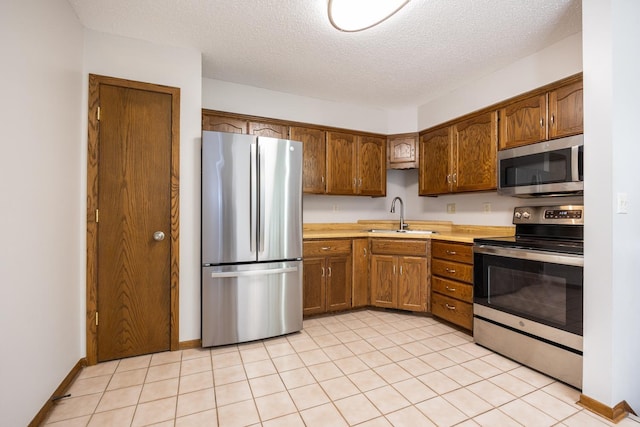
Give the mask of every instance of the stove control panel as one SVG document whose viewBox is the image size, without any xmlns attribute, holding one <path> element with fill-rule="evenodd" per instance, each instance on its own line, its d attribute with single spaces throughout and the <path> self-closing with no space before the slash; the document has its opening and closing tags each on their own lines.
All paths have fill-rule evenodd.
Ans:
<svg viewBox="0 0 640 427">
<path fill-rule="evenodd" d="M 544 206 L 518 207 L 514 208 L 513 220 L 513 224 L 550 224 L 573 225 L 584 225 L 584 206 L 580 205 L 564 205 L 562 206 Z"/>
</svg>

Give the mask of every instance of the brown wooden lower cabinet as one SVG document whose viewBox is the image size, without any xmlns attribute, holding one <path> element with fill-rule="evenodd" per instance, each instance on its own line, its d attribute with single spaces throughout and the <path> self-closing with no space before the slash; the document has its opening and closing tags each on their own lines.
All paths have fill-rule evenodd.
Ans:
<svg viewBox="0 0 640 427">
<path fill-rule="evenodd" d="M 369 291 L 370 287 L 369 282 L 369 262 L 370 258 L 369 251 L 369 239 L 366 238 L 353 239 L 352 248 L 353 271 L 352 282 L 352 307 L 356 308 L 369 305 Z"/>
<path fill-rule="evenodd" d="M 371 299 L 370 304 L 374 306 L 424 312 L 428 310 L 429 303 L 428 278 L 428 241 L 416 241 L 381 239 L 374 239 L 371 243 L 371 267 L 370 271 L 371 293 Z"/>
<path fill-rule="evenodd" d="M 473 254 L 472 245 L 468 244 L 438 241 L 433 240 L 432 244 L 431 281 L 431 308 L 432 314 L 469 330 L 473 330 Z"/>
<path fill-rule="evenodd" d="M 317 240 L 313 241 L 304 241 L 303 246 L 303 314 L 307 315 L 347 309 L 351 308 L 352 278 L 352 271 L 351 240 Z"/>
</svg>

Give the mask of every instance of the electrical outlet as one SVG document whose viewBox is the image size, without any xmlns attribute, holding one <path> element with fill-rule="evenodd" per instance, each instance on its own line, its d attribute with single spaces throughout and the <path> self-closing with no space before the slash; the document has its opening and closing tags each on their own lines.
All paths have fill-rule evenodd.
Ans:
<svg viewBox="0 0 640 427">
<path fill-rule="evenodd" d="M 483 212 L 486 213 L 490 213 L 491 211 L 491 203 L 489 202 L 484 202 L 483 205 Z"/>
<path fill-rule="evenodd" d="M 617 193 L 617 208 L 616 213 L 621 214 L 627 214 L 628 212 L 628 204 L 629 206 L 628 198 L 626 193 Z"/>
<path fill-rule="evenodd" d="M 447 204 L 447 213 L 450 214 L 454 214 L 456 211 L 456 207 L 455 203 L 451 203 Z"/>
</svg>

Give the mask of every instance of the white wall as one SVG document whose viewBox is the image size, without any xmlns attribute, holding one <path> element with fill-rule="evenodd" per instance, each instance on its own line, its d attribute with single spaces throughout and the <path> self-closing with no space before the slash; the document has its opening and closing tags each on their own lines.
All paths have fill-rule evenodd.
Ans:
<svg viewBox="0 0 640 427">
<path fill-rule="evenodd" d="M 637 77 L 640 73 L 640 64 L 636 42 L 640 37 L 640 3 L 634 0 L 583 1 L 584 56 L 585 146 L 585 203 L 589 226 L 585 230 L 585 286 L 584 305 L 585 312 L 583 393 L 611 407 L 625 399 L 635 411 L 640 410 L 640 366 L 637 362 L 637 356 L 640 352 L 640 311 L 637 304 L 640 299 L 637 262 L 640 251 L 640 214 L 638 207 L 640 192 L 637 176 L 637 160 L 640 155 L 636 124 L 640 111 L 637 100 L 640 95 Z M 629 199 L 629 214 L 616 214 L 616 197 L 618 193 L 626 193 Z"/>
<path fill-rule="evenodd" d="M 275 91 L 217 80 L 205 78 L 202 81 L 202 108 L 295 121 L 384 134 L 388 133 L 388 121 L 387 112 L 381 109 L 359 105 L 351 105 Z"/>
<path fill-rule="evenodd" d="M 0 425 L 23 426 L 28 424 L 65 377 L 85 353 L 80 343 L 83 314 L 80 309 L 80 290 L 84 279 L 81 272 L 84 261 L 79 225 L 82 217 L 80 183 L 83 179 L 80 166 L 83 146 L 78 122 L 81 110 L 82 76 L 82 28 L 66 0 L 0 1 L 0 45 L 1 59 L 0 136 L 0 178 L 2 241 L 0 248 L 0 273 L 3 295 L 0 301 L 3 350 L 1 358 L 0 405 Z"/>
<path fill-rule="evenodd" d="M 201 55 L 197 50 L 157 45 L 141 41 L 93 31 L 85 30 L 83 89 L 83 107 L 81 118 L 83 136 L 87 135 L 88 93 L 88 73 L 178 87 L 181 91 L 180 126 L 180 288 L 179 338 L 181 342 L 200 338 L 200 170 L 201 104 Z M 86 194 L 86 148 L 81 159 L 83 177 L 81 193 Z M 82 303 L 84 309 L 86 300 L 83 288 Z M 86 147 L 86 136 L 82 145 Z"/>
</svg>

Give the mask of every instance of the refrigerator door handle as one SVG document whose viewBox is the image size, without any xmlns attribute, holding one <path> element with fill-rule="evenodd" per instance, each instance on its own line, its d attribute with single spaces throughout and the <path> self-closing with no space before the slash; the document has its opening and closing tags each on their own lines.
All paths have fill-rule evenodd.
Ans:
<svg viewBox="0 0 640 427">
<path fill-rule="evenodd" d="M 259 198 L 258 202 L 259 206 L 259 213 L 258 211 L 259 218 L 258 235 L 259 253 L 264 252 L 265 229 L 265 205 L 266 201 L 265 196 L 265 180 L 264 176 L 265 172 L 264 157 L 264 150 L 263 146 L 260 142 L 260 138 L 258 138 L 258 169 L 260 186 L 259 187 Z"/>
<path fill-rule="evenodd" d="M 236 271 L 234 272 L 212 272 L 211 275 L 212 278 L 245 277 L 248 276 L 260 276 L 293 272 L 298 271 L 298 267 L 284 267 L 280 268 L 265 270 Z"/>
<path fill-rule="evenodd" d="M 257 163 L 256 159 L 257 153 L 257 144 L 255 140 L 251 142 L 250 155 L 250 180 L 252 191 L 249 192 L 250 222 L 249 226 L 250 228 L 250 251 L 255 254 L 256 252 L 256 245 L 257 235 L 256 231 L 257 221 L 257 195 L 255 190 L 257 185 Z"/>
</svg>

